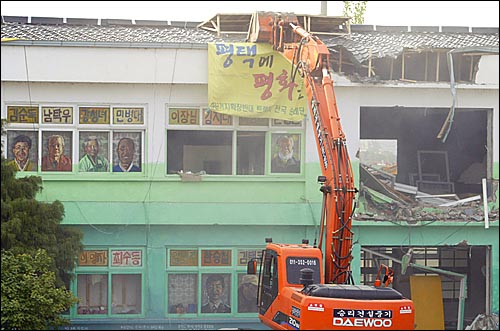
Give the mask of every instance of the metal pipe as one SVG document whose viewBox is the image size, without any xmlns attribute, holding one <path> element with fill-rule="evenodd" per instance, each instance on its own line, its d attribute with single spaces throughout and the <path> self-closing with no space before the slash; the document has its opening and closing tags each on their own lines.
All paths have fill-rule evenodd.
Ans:
<svg viewBox="0 0 500 331">
<path fill-rule="evenodd" d="M 467 297 L 467 284 L 466 286 L 467 279 L 467 275 L 453 272 L 446 270 L 424 266 L 410 262 L 408 265 L 409 266 L 428 271 L 435 273 L 438 273 L 460 278 L 460 289 L 458 310 L 457 323 L 457 330 L 463 330 L 464 308 L 465 300 Z M 381 253 L 365 248 L 361 247 L 361 250 L 368 252 L 374 255 L 380 256 L 398 263 L 402 265 L 402 261 L 385 254 Z"/>
<path fill-rule="evenodd" d="M 327 16 L 327 1 L 321 1 L 321 15 L 323 16 Z"/>
<path fill-rule="evenodd" d="M 457 326 L 457 330 L 463 330 L 464 310 L 465 298 L 466 300 L 467 286 L 466 282 L 467 280 L 467 275 L 463 275 L 463 278 L 461 279 L 460 286 L 460 293 L 458 309 Z"/>
<path fill-rule="evenodd" d="M 491 271 L 491 246 L 487 246 L 486 249 L 486 264 L 485 269 L 486 287 L 485 291 L 486 295 L 485 310 L 486 316 L 490 316 L 491 314 L 491 296 L 490 292 L 491 286 L 491 279 L 490 275 Z"/>
</svg>

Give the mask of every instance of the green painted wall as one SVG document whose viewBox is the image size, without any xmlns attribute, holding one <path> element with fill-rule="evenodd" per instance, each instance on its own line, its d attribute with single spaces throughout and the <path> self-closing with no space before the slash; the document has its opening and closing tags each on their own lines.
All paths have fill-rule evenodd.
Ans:
<svg viewBox="0 0 500 331">
<path fill-rule="evenodd" d="M 85 233 L 84 244 L 88 247 L 132 247 L 144 249 L 147 268 L 144 272 L 146 293 L 144 295 L 146 305 L 144 310 L 147 318 L 166 318 L 166 296 L 167 292 L 166 279 L 166 249 L 174 247 L 237 248 L 264 247 L 264 238 L 272 237 L 274 242 L 300 242 L 304 237 L 313 241 L 317 230 L 312 226 L 232 225 L 149 225 L 145 226 L 131 225 L 95 225 L 80 227 Z M 498 271 L 498 225 L 486 230 L 482 224 L 472 224 L 459 226 L 447 224 L 434 224 L 415 226 L 404 226 L 373 222 L 356 222 L 353 228 L 357 243 L 354 247 L 354 259 L 352 265 L 356 282 L 360 281 L 360 247 L 365 246 L 374 246 L 378 245 L 391 246 L 408 245 L 427 246 L 453 245 L 465 238 L 470 245 L 492 245 L 492 277 L 493 281 L 492 296 L 492 311 L 498 311 Z M 236 299 L 236 288 L 233 288 L 233 303 Z"/>
<path fill-rule="evenodd" d="M 157 171 L 154 176 L 135 174 L 128 176 L 120 174 L 43 175 L 43 190 L 39 195 L 39 199 L 45 201 L 61 200 L 65 207 L 64 224 L 81 228 L 84 232 L 84 244 L 88 247 L 136 247 L 144 249 L 147 267 L 144 271 L 145 281 L 145 317 L 153 320 L 166 318 L 166 247 L 264 247 L 264 238 L 272 237 L 275 242 L 299 242 L 305 237 L 312 243 L 317 235 L 321 201 L 321 196 L 316 179 L 319 174 L 319 164 L 305 164 L 305 175 L 297 177 L 283 176 L 250 177 L 204 176 L 200 182 L 183 182 L 177 175 L 165 176 Z M 388 246 L 409 245 L 422 246 L 453 245 L 465 239 L 471 245 L 488 245 L 492 247 L 492 311 L 498 311 L 499 269 L 498 220 L 490 220 L 490 229 L 485 229 L 482 222 L 444 223 L 440 222 L 412 225 L 399 225 L 387 222 L 354 221 L 353 227 L 356 243 L 353 249 L 353 259 L 352 267 L 355 280 L 360 281 L 360 247 L 377 245 Z M 234 315 L 226 322 L 246 326 L 253 325 L 256 319 Z M 165 169 L 163 164 L 147 167 L 146 175 L 150 169 Z M 358 178 L 358 163 L 353 161 L 356 178 Z M 498 209 L 498 189 L 497 199 L 489 206 Z M 494 165 L 494 176 L 498 179 L 498 164 Z"/>
<path fill-rule="evenodd" d="M 469 245 L 487 246 L 491 246 L 492 260 L 491 272 L 492 284 L 491 293 L 492 305 L 491 309 L 494 312 L 499 310 L 499 249 L 499 231 L 498 220 L 490 228 L 486 229 L 483 222 L 453 224 L 442 222 L 428 223 L 416 225 L 396 225 L 390 226 L 377 224 L 377 222 L 355 222 L 353 229 L 355 236 L 359 243 L 354 250 L 354 256 L 360 256 L 360 246 L 374 246 L 378 245 L 391 246 L 436 246 L 455 245 L 465 239 Z M 360 279 L 359 270 L 359 260 L 353 262 L 354 279 Z"/>
</svg>

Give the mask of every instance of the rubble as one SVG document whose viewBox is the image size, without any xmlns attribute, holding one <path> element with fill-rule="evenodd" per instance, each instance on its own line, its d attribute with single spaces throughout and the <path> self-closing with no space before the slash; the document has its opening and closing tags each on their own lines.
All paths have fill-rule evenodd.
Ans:
<svg viewBox="0 0 500 331">
<path fill-rule="evenodd" d="M 416 187 L 405 185 L 402 191 L 397 191 L 398 183 L 381 172 L 371 170 L 363 165 L 359 169 L 369 176 L 364 176 L 366 180 L 360 183 L 360 190 L 359 195 L 360 201 L 365 211 L 354 214 L 354 219 L 360 221 L 384 221 L 401 223 L 416 224 L 420 222 L 434 222 L 438 221 L 451 222 L 485 222 L 485 217 L 482 199 L 480 195 L 460 199 L 454 194 L 435 196 L 418 191 Z M 492 221 L 498 221 L 498 209 L 488 211 L 488 218 Z M 455 200 L 442 198 L 441 196 L 451 197 Z"/>
</svg>

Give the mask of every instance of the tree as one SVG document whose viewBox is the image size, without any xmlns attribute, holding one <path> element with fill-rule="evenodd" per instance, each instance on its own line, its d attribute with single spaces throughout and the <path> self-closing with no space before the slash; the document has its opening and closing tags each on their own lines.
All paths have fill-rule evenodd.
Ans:
<svg viewBox="0 0 500 331">
<path fill-rule="evenodd" d="M 367 4 L 368 1 L 343 1 L 344 5 L 343 15 L 346 16 L 351 17 L 352 19 L 351 23 L 356 24 L 363 24 L 364 22 L 364 14 L 366 10 Z"/>
<path fill-rule="evenodd" d="M 1 330 L 39 330 L 56 328 L 68 324 L 67 319 L 63 318 L 60 314 L 79 301 L 71 292 L 61 287 L 57 287 L 55 273 L 51 272 L 53 261 L 42 248 L 33 253 L 25 254 L 26 253 L 16 254 L 11 251 L 2 251 L 1 258 Z"/>
<path fill-rule="evenodd" d="M 83 236 L 81 231 L 61 225 L 64 214 L 64 205 L 57 200 L 52 203 L 39 202 L 34 198 L 42 189 L 42 179 L 38 176 L 32 176 L 16 178 L 15 174 L 16 170 L 6 164 L 3 151 L 4 147 L 2 142 L 1 171 L 1 249 L 11 250 L 15 253 L 24 253 L 31 249 L 45 249 L 54 261 L 54 269 L 58 285 L 64 284 L 69 285 L 79 254 L 83 247 L 81 241 Z M 2 135 L 4 135 L 4 125 L 2 121 Z"/>
<path fill-rule="evenodd" d="M 42 181 L 40 176 L 29 176 L 16 178 L 16 170 L 7 165 L 4 155 L 4 147 L 2 140 L 1 167 L 1 238 L 2 260 L 4 252 L 24 258 L 24 254 L 35 256 L 40 248 L 44 250 L 50 259 L 33 266 L 46 267 L 54 274 L 55 280 L 53 291 L 46 291 L 47 301 L 39 300 L 48 305 L 53 305 L 51 295 L 64 292 L 73 295 L 68 290 L 79 255 L 83 247 L 81 242 L 83 235 L 81 231 L 61 225 L 64 214 L 64 206 L 59 200 L 51 203 L 37 201 L 36 196 L 42 189 Z M 4 311 L 4 275 L 2 262 L 2 329 L 4 317 L 11 322 L 15 316 L 6 315 Z M 30 297 L 19 292 L 19 296 L 12 296 L 20 306 L 31 304 Z M 42 269 L 35 272 L 40 275 L 46 274 L 48 270 Z M 61 314 L 71 306 L 59 307 Z M 4 121 L 2 119 L 1 131 L 4 136 Z M 53 320 L 52 316 L 47 314 L 47 322 Z M 48 308 L 40 305 L 38 311 Z M 20 302 L 26 298 L 27 302 Z M 51 282 L 45 282 L 47 286 Z M 30 271 L 25 268 L 23 270 Z"/>
</svg>

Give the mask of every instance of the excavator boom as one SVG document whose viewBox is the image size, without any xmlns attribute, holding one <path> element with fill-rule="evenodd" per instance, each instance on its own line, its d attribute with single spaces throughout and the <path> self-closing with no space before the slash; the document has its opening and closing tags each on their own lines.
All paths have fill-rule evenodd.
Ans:
<svg viewBox="0 0 500 331">
<path fill-rule="evenodd" d="M 252 16 L 247 41 L 271 43 L 272 47 L 289 60 L 292 66 L 292 79 L 297 79 L 297 74 L 304 81 L 322 174 L 318 179 L 323 198 L 318 246 L 310 246 L 307 241 L 297 245 L 268 242 L 261 258 L 257 303 L 260 321 L 273 329 L 388 329 L 410 330 L 414 328 L 414 307 L 412 301 L 404 297 L 397 291 L 387 286 L 392 282 L 393 273 L 387 269 L 383 281 L 378 280 L 378 286 L 354 285 L 350 269 L 353 243 L 352 220 L 355 204 L 356 189 L 344 131 L 341 125 L 331 74 L 329 50 L 320 39 L 302 28 L 293 13 L 283 13 L 257 12 Z M 257 261 L 250 261 L 248 273 L 255 273 Z"/>
<path fill-rule="evenodd" d="M 333 84 L 330 74 L 330 53 L 325 44 L 318 38 L 300 27 L 296 15 L 289 13 L 278 13 L 258 12 L 253 15 L 248 36 L 250 42 L 266 42 L 271 43 L 274 49 L 282 53 L 292 64 L 294 73 L 298 73 L 304 81 L 310 109 L 322 172 L 321 182 L 324 198 L 319 243 L 320 248 L 325 237 L 325 283 L 345 283 L 349 281 L 352 243 L 353 235 L 351 231 L 352 216 L 354 208 L 354 201 L 356 192 L 351 164 L 347 148 L 345 135 L 341 125 Z"/>
</svg>

